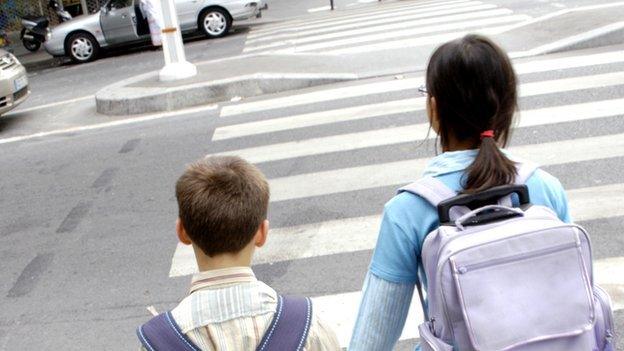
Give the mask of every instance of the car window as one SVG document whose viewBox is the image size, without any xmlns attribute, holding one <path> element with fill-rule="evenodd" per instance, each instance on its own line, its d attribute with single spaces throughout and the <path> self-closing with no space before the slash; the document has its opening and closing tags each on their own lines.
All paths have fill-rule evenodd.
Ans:
<svg viewBox="0 0 624 351">
<path fill-rule="evenodd" d="M 131 6 L 132 2 L 132 0 L 111 0 L 109 4 L 109 9 L 119 9 Z"/>
</svg>

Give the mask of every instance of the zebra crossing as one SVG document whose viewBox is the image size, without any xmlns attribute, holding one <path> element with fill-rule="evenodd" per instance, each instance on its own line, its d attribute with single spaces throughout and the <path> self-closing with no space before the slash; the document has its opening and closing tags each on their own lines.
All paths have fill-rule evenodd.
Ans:
<svg viewBox="0 0 624 351">
<path fill-rule="evenodd" d="M 271 221 L 278 224 L 271 231 L 267 245 L 256 253 L 254 266 L 260 277 L 271 277 L 276 266 L 283 270 L 273 283 L 299 293 L 311 291 L 316 310 L 334 327 L 343 346 L 348 344 L 359 302 L 361 284 L 371 252 L 375 245 L 383 202 L 388 200 L 396 188 L 417 178 L 433 155 L 433 138 L 426 123 L 425 100 L 417 94 L 417 87 L 424 81 L 420 75 L 339 84 L 243 101 L 221 107 L 220 122 L 212 137 L 212 154 L 235 154 L 246 158 L 267 172 L 271 188 Z M 611 242 L 614 234 L 607 229 L 620 227 L 624 222 L 624 175 L 615 170 L 624 168 L 624 50 L 599 52 L 579 52 L 564 56 L 523 59 L 514 63 L 520 82 L 520 110 L 512 144 L 509 149 L 514 155 L 534 161 L 559 178 L 567 189 L 570 209 L 575 220 L 588 228 L 594 242 L 596 278 L 613 296 L 616 309 L 624 309 L 624 255 L 605 254 L 617 244 L 619 252 L 624 252 L 622 241 Z M 190 275 L 197 270 L 192 250 L 181 244 L 174 249 L 170 277 Z M 413 303 L 401 339 L 413 343 L 418 338 L 417 325 L 423 317 L 417 303 Z M 317 288 L 328 275 L 337 287 Z M 364 203 L 372 194 L 384 194 L 373 203 Z M 292 276 L 304 277 L 291 285 L 283 280 Z M 324 268 L 316 267 L 314 262 L 325 262 Z M 319 205 L 322 209 L 309 215 Z"/>
<path fill-rule="evenodd" d="M 479 1 L 463 0 L 450 0 L 448 1 L 401 1 L 377 4 L 361 9 L 353 9 L 344 13 L 331 13 L 308 21 L 295 20 L 252 29 L 247 38 L 243 52 L 249 54 L 259 54 L 276 53 L 281 54 L 296 53 L 353 54 L 392 49 L 433 45 L 476 31 L 490 35 L 499 33 L 533 18 L 523 14 L 515 14 L 512 10 Z"/>
</svg>

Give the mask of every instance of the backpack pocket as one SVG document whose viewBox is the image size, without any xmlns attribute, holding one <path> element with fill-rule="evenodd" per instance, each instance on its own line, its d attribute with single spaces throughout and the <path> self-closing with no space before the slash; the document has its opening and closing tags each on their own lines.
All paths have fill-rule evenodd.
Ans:
<svg viewBox="0 0 624 351">
<path fill-rule="evenodd" d="M 435 336 L 431 330 L 431 324 L 428 322 L 420 324 L 418 328 L 419 329 L 421 348 L 422 351 L 452 351 L 453 347 Z"/>
<path fill-rule="evenodd" d="M 594 294 L 596 302 L 596 314 L 597 318 L 594 330 L 599 351 L 613 351 L 615 350 L 613 313 L 612 308 L 611 300 L 608 294 L 600 286 L 596 285 L 594 287 Z"/>
<path fill-rule="evenodd" d="M 569 227 L 532 233 L 502 241 L 496 241 L 474 246 L 457 253 L 449 259 L 459 302 L 472 348 L 478 350 L 506 350 L 538 342 L 553 342 L 560 339 L 563 344 L 567 338 L 580 335 L 592 330 L 595 322 L 595 309 L 591 286 L 577 233 Z"/>
</svg>

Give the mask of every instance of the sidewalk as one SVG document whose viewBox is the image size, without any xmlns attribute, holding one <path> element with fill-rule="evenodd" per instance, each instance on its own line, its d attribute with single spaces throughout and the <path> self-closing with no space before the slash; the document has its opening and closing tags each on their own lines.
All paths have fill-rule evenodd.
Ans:
<svg viewBox="0 0 624 351">
<path fill-rule="evenodd" d="M 57 58 L 55 58 L 50 55 L 44 50 L 43 46 L 36 52 L 31 52 L 25 49 L 20 39 L 20 32 L 17 31 L 13 32 L 9 32 L 8 35 L 10 42 L 9 46 L 2 48 L 14 54 L 25 67 L 28 70 L 35 70 L 53 67 L 58 65 L 61 61 Z"/>
</svg>

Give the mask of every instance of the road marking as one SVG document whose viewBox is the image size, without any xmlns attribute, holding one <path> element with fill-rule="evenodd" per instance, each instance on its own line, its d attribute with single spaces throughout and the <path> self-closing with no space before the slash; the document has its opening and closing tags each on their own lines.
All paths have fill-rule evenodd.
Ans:
<svg viewBox="0 0 624 351">
<path fill-rule="evenodd" d="M 415 143 L 424 140 L 430 131 L 429 123 L 419 124 L 328 136 L 260 146 L 242 149 L 238 149 L 217 153 L 215 155 L 237 155 L 253 163 L 260 163 L 337 152 L 342 152 L 373 147 L 411 142 Z M 523 111 L 518 126 L 522 128 L 526 127 L 600 118 L 620 115 L 624 115 L 624 99 L 614 99 L 594 102 L 566 105 Z M 431 138 L 435 134 L 431 132 Z"/>
<path fill-rule="evenodd" d="M 624 29 L 624 21 L 613 23 L 597 28 L 575 35 L 558 40 L 526 51 L 509 53 L 511 57 L 524 57 L 533 56 L 551 53 L 555 51 L 563 49 L 572 45 L 596 38 L 619 30 Z"/>
<path fill-rule="evenodd" d="M 270 180 L 272 201 L 281 201 L 299 199 L 307 197 L 320 196 L 395 185 L 406 184 L 418 178 L 422 173 L 430 158 L 416 159 L 354 167 L 289 176 Z M 553 165 L 624 156 L 624 133 L 604 136 L 585 138 L 511 147 L 510 152 L 518 158 L 531 160 L 541 165 Z"/>
<path fill-rule="evenodd" d="M 31 134 L 0 139 L 0 144 L 5 144 L 39 138 L 56 135 L 102 129 L 112 127 L 140 123 L 170 117 L 180 117 L 189 114 L 217 109 L 218 105 L 207 105 L 174 111 L 159 113 L 124 119 L 114 121 L 84 126 L 79 126 L 42 132 Z"/>
<path fill-rule="evenodd" d="M 431 17 L 429 13 L 415 12 L 401 12 L 396 14 L 382 15 L 379 17 L 375 16 L 375 23 L 371 24 L 365 25 L 360 21 L 346 23 L 341 25 L 336 25 L 292 32 L 279 32 L 273 35 L 266 35 L 246 40 L 246 46 L 250 44 L 255 44 L 267 41 L 273 42 L 278 40 L 282 40 L 295 37 L 312 36 L 318 36 L 329 33 L 338 34 L 348 30 L 363 28 L 376 28 L 370 26 L 378 26 L 383 24 L 394 23 L 401 20 L 404 25 L 406 25 L 405 21 L 410 21 L 419 20 L 413 24 L 419 26 L 447 21 L 466 19 L 468 18 L 461 16 L 470 16 L 483 17 L 479 15 L 493 11 L 500 11 L 501 14 L 509 14 L 514 12 L 507 9 L 497 9 L 496 5 L 484 4 L 467 7 L 463 7 L 442 11 L 443 16 Z"/>
<path fill-rule="evenodd" d="M 600 65 L 613 63 L 624 62 L 624 50 L 616 51 L 586 55 L 572 56 L 548 59 L 541 60 L 537 59 L 526 62 L 514 63 L 514 68 L 517 74 L 521 74 L 534 73 L 566 69 Z"/>
<path fill-rule="evenodd" d="M 286 107 L 290 107 L 308 104 L 316 102 L 322 102 L 334 100 L 344 99 L 376 93 L 400 91 L 408 89 L 412 89 L 424 83 L 424 79 L 421 77 L 397 80 L 377 82 L 337 88 L 321 90 L 263 100 L 254 101 L 232 105 L 224 106 L 221 111 L 221 117 L 226 117 L 246 113 L 274 109 L 276 106 L 281 108 Z"/>
<path fill-rule="evenodd" d="M 325 124 L 380 116 L 389 115 L 396 113 L 419 111 L 424 108 L 424 98 L 393 101 L 388 103 L 380 103 L 304 114 L 219 127 L 215 131 L 213 140 L 218 140 Z M 405 85 L 405 80 L 397 81 L 388 81 L 360 84 L 358 89 L 348 87 L 344 87 L 263 100 L 252 101 L 240 104 L 223 107 L 221 113 L 222 117 L 245 113 L 262 111 L 274 108 L 290 107 L 299 105 L 386 92 L 398 91 L 403 87 L 407 89 L 414 89 L 424 82 L 424 78 L 414 78 Z M 515 66 L 519 74 L 549 71 L 554 68 L 558 70 L 619 62 L 624 62 L 624 51 L 561 58 L 534 62 L 520 63 Z M 599 87 L 603 84 L 611 85 L 618 84 L 617 79 L 612 79 L 609 74 L 591 76 L 567 78 L 545 82 L 526 83 L 519 88 L 522 97 L 531 94 L 554 92 L 558 89 L 570 89 L 575 90 L 593 87 Z M 593 76 L 590 86 L 585 86 L 585 80 Z M 622 76 L 623 72 L 618 72 L 618 77 Z M 385 114 L 383 109 L 389 109 Z"/>
<path fill-rule="evenodd" d="M 328 11 L 332 9 L 331 8 L 330 6 L 321 6 L 323 7 L 311 8 L 307 10 L 308 13 L 312 13 L 324 11 Z"/>
<path fill-rule="evenodd" d="M 397 22 L 405 20 L 400 18 L 393 19 L 393 23 L 385 25 L 375 25 L 353 30 L 343 31 L 321 35 L 315 35 L 275 42 L 259 46 L 254 46 L 246 47 L 244 52 L 248 52 L 264 50 L 289 45 L 299 45 L 314 42 L 319 43 L 302 46 L 301 50 L 305 51 L 363 42 L 382 40 L 390 37 L 394 38 L 398 37 L 430 33 L 449 30 L 518 21 L 526 19 L 525 15 L 512 15 L 504 16 L 512 11 L 505 9 L 498 9 L 498 10 L 473 13 L 454 17 L 468 20 L 459 22 L 452 22 L 448 19 L 435 18 L 436 22 L 443 22 L 443 24 L 424 26 L 419 22 L 414 22 L 413 28 L 405 29 L 410 26 L 404 22 Z M 331 40 L 358 35 L 360 36 L 356 38 L 350 38 L 338 40 Z"/>
<path fill-rule="evenodd" d="M 267 243 L 264 247 L 258 250 L 254 256 L 254 264 L 265 264 L 367 250 L 372 250 L 375 246 L 381 221 L 381 215 L 368 216 L 327 221 L 283 228 L 271 229 Z M 570 212 L 576 222 L 624 216 L 624 206 L 611 206 L 615 203 L 624 203 L 624 184 L 609 185 L 575 189 L 567 191 Z M 197 272 L 197 267 L 192 247 L 178 243 L 173 256 L 169 276 L 174 277 L 193 274 Z"/>
<path fill-rule="evenodd" d="M 406 89 L 414 89 L 425 82 L 423 77 L 386 81 L 361 84 L 354 86 L 341 87 L 290 95 L 288 96 L 245 102 L 233 105 L 223 106 L 220 117 L 226 117 L 240 114 L 263 111 L 278 108 L 290 107 L 320 102 L 324 102 L 380 93 L 398 91 Z M 519 74 L 524 74 L 591 66 L 620 62 L 624 62 L 624 50 L 606 53 L 566 57 L 517 63 L 513 64 Z"/>
<path fill-rule="evenodd" d="M 95 102 L 95 95 L 88 95 L 90 96 L 85 96 L 77 98 L 67 100 L 59 101 L 52 103 L 41 105 L 20 109 L 17 109 L 5 114 L 7 116 L 24 113 L 44 109 L 60 106 L 61 105 L 70 104 L 87 100 L 92 98 Z"/>
<path fill-rule="evenodd" d="M 240 137 L 263 134 L 274 132 L 320 125 L 357 120 L 363 119 L 424 110 L 426 102 L 425 98 L 413 98 L 380 103 L 356 106 L 346 108 L 315 112 L 304 114 L 231 125 L 217 128 L 214 133 L 213 140 L 223 140 Z"/>
<path fill-rule="evenodd" d="M 395 49 L 421 47 L 422 46 L 438 45 L 440 43 L 459 38 L 469 33 L 476 33 L 484 35 L 495 35 L 507 31 L 510 25 L 504 25 L 504 26 L 481 28 L 469 32 L 467 31 L 462 31 L 418 38 L 418 40 L 411 38 L 399 40 L 391 40 L 352 47 L 340 48 L 332 50 L 324 51 L 326 54 L 335 55 L 341 55 L 363 53 Z M 282 50 L 277 53 L 288 53 L 288 51 Z M 298 49 L 297 47 L 296 52 L 300 52 L 303 51 Z"/>
<path fill-rule="evenodd" d="M 253 39 L 258 37 L 275 33 L 292 32 L 316 28 L 317 27 L 324 27 L 329 23 L 333 25 L 337 25 L 347 23 L 360 22 L 365 19 L 370 17 L 370 15 L 381 16 L 386 16 L 389 14 L 397 14 L 413 12 L 429 13 L 431 16 L 443 14 L 442 11 L 455 8 L 479 5 L 483 2 L 461 0 L 438 5 L 427 4 L 422 6 L 415 6 L 412 4 L 381 9 L 377 7 L 360 10 L 356 13 L 345 15 L 343 14 L 339 15 L 331 14 L 326 17 L 318 19 L 295 23 L 290 22 L 271 25 L 255 30 L 247 36 L 248 39 Z"/>
<path fill-rule="evenodd" d="M 421 46 L 427 43 L 439 43 L 440 34 L 425 36 L 418 36 L 418 35 L 436 32 L 441 32 L 451 30 L 463 29 L 501 24 L 506 24 L 523 21 L 531 18 L 525 15 L 511 15 L 509 16 L 495 17 L 486 19 L 447 23 L 435 26 L 422 27 L 391 31 L 381 31 L 376 34 L 372 34 L 353 37 L 304 45 L 299 45 L 295 46 L 295 52 L 302 52 L 323 50 L 345 46 L 367 43 L 375 43 L 388 40 L 408 37 L 412 44 L 411 46 Z M 450 34 L 443 34 L 442 36 L 447 36 Z"/>
<path fill-rule="evenodd" d="M 314 310 L 324 322 L 331 326 L 335 332 L 341 347 L 348 347 L 351 336 L 355 323 L 361 299 L 361 291 L 332 295 L 328 295 L 312 298 Z M 403 330 L 399 340 L 405 340 L 414 339 L 419 337 L 418 326 L 424 319 L 419 302 L 418 294 L 414 294 Z"/>
</svg>

